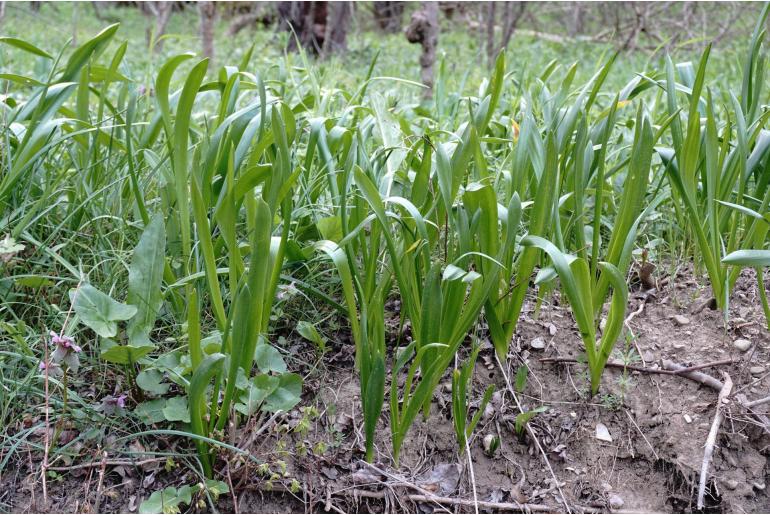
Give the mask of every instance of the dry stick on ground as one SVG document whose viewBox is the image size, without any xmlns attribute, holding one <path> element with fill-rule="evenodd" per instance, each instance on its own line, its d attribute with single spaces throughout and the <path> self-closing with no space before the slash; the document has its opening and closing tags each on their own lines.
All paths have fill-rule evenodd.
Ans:
<svg viewBox="0 0 770 515">
<path fill-rule="evenodd" d="M 486 509 L 495 510 L 505 513 L 560 513 L 560 508 L 545 504 L 511 503 L 484 501 L 478 501 L 478 507 Z M 453 506 L 474 507 L 474 501 L 460 498 L 438 496 L 426 491 L 426 494 L 403 494 L 398 497 L 412 502 L 433 503 L 445 506 Z M 330 495 L 338 497 L 348 497 L 354 499 L 360 498 L 385 499 L 388 493 L 384 491 L 373 491 L 357 488 L 352 489 L 346 489 L 330 492 Z M 290 487 L 280 483 L 275 483 L 268 489 L 264 486 L 259 489 L 272 492 L 279 491 L 291 493 Z M 573 505 L 571 506 L 583 513 L 602 513 L 601 509 L 591 506 Z M 398 483 L 398 486 L 412 487 L 419 491 L 419 487 L 410 483 Z"/>
<path fill-rule="evenodd" d="M 718 390 L 722 388 L 722 383 L 710 376 L 696 372 L 699 370 L 716 366 L 735 364 L 735 360 L 727 359 L 718 361 L 689 367 L 685 367 L 676 364 L 668 360 L 663 360 L 663 368 L 657 369 L 626 364 L 622 362 L 610 361 L 606 362 L 607 367 L 624 369 L 646 373 L 667 375 L 682 376 L 712 387 Z M 573 358 L 547 357 L 538 360 L 543 363 L 583 363 Z"/>
<path fill-rule="evenodd" d="M 107 453 L 106 451 L 102 453 L 102 459 L 100 463 L 99 479 L 97 486 L 96 498 L 94 503 L 93 510 L 94 513 L 100 513 L 100 506 L 103 490 L 103 482 L 105 474 L 107 457 Z"/>
<path fill-rule="evenodd" d="M 702 510 L 704 506 L 704 501 L 706 482 L 708 475 L 708 469 L 712 458 L 717 436 L 724 416 L 722 409 L 723 405 L 732 391 L 733 383 L 730 377 L 727 373 L 723 373 L 724 379 L 724 384 L 719 393 L 717 403 L 715 416 L 708 436 L 706 442 L 700 477 L 697 504 L 697 509 Z"/>
<path fill-rule="evenodd" d="M 44 362 L 46 365 L 44 369 L 44 383 L 45 405 L 45 424 L 44 447 L 44 452 L 43 461 L 41 465 L 41 474 L 43 497 L 43 504 L 46 509 L 48 505 L 47 492 L 47 478 L 48 462 L 50 443 L 49 439 L 50 427 L 49 413 L 50 409 L 49 398 L 49 359 L 48 344 L 43 337 L 44 357 Z"/>
<path fill-rule="evenodd" d="M 523 424 L 531 439 L 535 442 L 550 473 L 550 474 L 558 488 L 561 499 L 567 513 L 572 513 L 572 512 L 565 496 L 560 486 L 558 486 L 560 482 L 555 474 L 545 451 L 541 445 L 534 431 L 529 424 Z M 520 412 L 524 414 L 524 409 L 520 403 L 515 391 L 512 387 L 507 373 L 496 353 L 495 354 L 495 358 L 506 383 L 506 388 L 512 396 Z"/>
<path fill-rule="evenodd" d="M 58 467 L 49 467 L 45 470 L 57 471 L 58 472 L 70 471 L 79 469 L 106 466 L 126 466 L 139 467 L 148 464 L 166 461 L 167 458 L 152 458 L 141 461 L 121 460 L 106 460 L 94 461 L 75 465 Z"/>
</svg>

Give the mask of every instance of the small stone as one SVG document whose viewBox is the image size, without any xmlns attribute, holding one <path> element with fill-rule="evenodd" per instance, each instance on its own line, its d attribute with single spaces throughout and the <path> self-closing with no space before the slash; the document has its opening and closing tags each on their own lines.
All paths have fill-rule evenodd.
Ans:
<svg viewBox="0 0 770 515">
<path fill-rule="evenodd" d="M 752 483 L 752 487 L 760 491 L 764 491 L 766 487 L 766 483 L 757 481 Z"/>
<path fill-rule="evenodd" d="M 606 318 L 602 318 L 600 322 L 599 327 L 601 331 L 604 331 L 606 326 L 607 320 Z"/>
<path fill-rule="evenodd" d="M 751 341 L 742 338 L 737 340 L 733 341 L 733 346 L 737 349 L 742 352 L 746 352 L 751 346 Z"/>
<path fill-rule="evenodd" d="M 686 317 L 682 315 L 673 315 L 672 319 L 675 325 L 679 326 L 683 326 L 689 324 L 690 322 L 689 318 Z"/>
<path fill-rule="evenodd" d="M 601 423 L 597 423 L 596 428 L 596 438 L 601 441 L 609 442 L 610 443 L 613 441 L 608 429 L 605 425 Z"/>
<path fill-rule="evenodd" d="M 620 509 L 624 505 L 624 501 L 623 500 L 620 496 L 616 494 L 612 494 L 609 498 L 609 504 L 612 509 Z"/>
<path fill-rule="evenodd" d="M 686 344 L 679 342 L 675 343 L 674 343 L 673 347 L 676 349 L 684 349 L 686 346 Z"/>
<path fill-rule="evenodd" d="M 545 348 L 545 340 L 541 337 L 537 337 L 530 342 L 530 346 L 532 349 L 541 350 Z"/>
<path fill-rule="evenodd" d="M 732 480 L 727 480 L 725 483 L 726 488 L 730 490 L 735 490 L 738 486 L 739 484 L 737 480 L 731 479 Z"/>
<path fill-rule="evenodd" d="M 557 329 L 555 325 L 551 323 L 549 323 L 548 326 L 548 330 L 550 335 L 552 336 L 556 335 L 557 331 Z"/>
<path fill-rule="evenodd" d="M 688 414 L 684 414 L 683 417 L 686 423 L 690 424 L 691 422 L 692 424 L 692 419 Z"/>
<path fill-rule="evenodd" d="M 750 371 L 751 375 L 755 376 L 759 376 L 765 373 L 765 368 L 761 366 L 754 366 L 750 368 Z"/>
</svg>

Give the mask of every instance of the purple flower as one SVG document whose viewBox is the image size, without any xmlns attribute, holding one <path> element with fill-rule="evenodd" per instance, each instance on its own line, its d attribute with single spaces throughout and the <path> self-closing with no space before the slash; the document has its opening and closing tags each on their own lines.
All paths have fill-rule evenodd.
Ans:
<svg viewBox="0 0 770 515">
<path fill-rule="evenodd" d="M 103 397 L 101 405 L 97 409 L 101 411 L 106 415 L 112 415 L 116 413 L 119 409 L 124 409 L 126 405 L 127 394 L 122 394 L 117 397 L 110 395 Z"/>
<path fill-rule="evenodd" d="M 46 364 L 43 360 L 39 364 L 39 370 L 45 374 L 46 370 L 49 376 L 57 377 L 61 377 L 63 375 L 63 371 L 58 363 L 51 362 Z"/>
<path fill-rule="evenodd" d="M 75 344 L 72 337 L 50 331 L 51 341 L 56 347 L 51 357 L 53 363 L 64 363 L 72 372 L 77 372 L 79 365 L 79 359 L 77 354 L 82 351 L 81 347 Z"/>
</svg>

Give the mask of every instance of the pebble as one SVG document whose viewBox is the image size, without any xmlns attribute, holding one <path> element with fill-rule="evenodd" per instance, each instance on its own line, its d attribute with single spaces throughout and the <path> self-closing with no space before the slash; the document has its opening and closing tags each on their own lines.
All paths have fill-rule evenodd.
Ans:
<svg viewBox="0 0 770 515">
<path fill-rule="evenodd" d="M 539 337 L 537 337 L 530 342 L 530 346 L 532 349 L 541 350 L 545 348 L 545 342 L 543 338 Z"/>
<path fill-rule="evenodd" d="M 743 339 L 734 340 L 733 345 L 734 347 L 742 352 L 746 352 L 751 346 L 751 342 L 747 339 Z"/>
<path fill-rule="evenodd" d="M 601 423 L 597 423 L 596 428 L 596 438 L 599 440 L 611 443 L 613 441 L 608 429 L 605 425 Z"/>
<path fill-rule="evenodd" d="M 766 484 L 763 482 L 755 482 L 753 483 L 752 484 L 753 488 L 758 489 L 756 490 L 764 491 L 766 487 Z"/>
<path fill-rule="evenodd" d="M 692 424 L 692 419 L 688 414 L 684 414 L 683 417 L 686 423 L 690 424 L 691 422 Z"/>
<path fill-rule="evenodd" d="M 619 495 L 615 494 L 614 494 L 609 497 L 609 503 L 611 508 L 614 509 L 620 509 L 624 505 L 624 501 L 623 500 Z"/>
<path fill-rule="evenodd" d="M 731 479 L 732 480 L 728 480 L 725 482 L 725 486 L 730 490 L 735 490 L 738 486 L 739 484 L 737 480 Z"/>
<path fill-rule="evenodd" d="M 672 319 L 675 325 L 682 326 L 689 324 L 690 322 L 689 318 L 686 317 L 682 315 L 676 315 L 672 317 Z"/>
<path fill-rule="evenodd" d="M 765 368 L 761 366 L 754 366 L 750 368 L 750 373 L 754 376 L 759 376 L 765 373 Z"/>
</svg>

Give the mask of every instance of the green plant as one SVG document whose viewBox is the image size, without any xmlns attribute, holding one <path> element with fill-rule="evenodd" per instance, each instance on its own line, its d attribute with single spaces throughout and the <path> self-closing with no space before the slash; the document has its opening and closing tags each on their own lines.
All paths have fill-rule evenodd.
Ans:
<svg viewBox="0 0 770 515">
<path fill-rule="evenodd" d="M 494 392 L 493 384 L 487 387 L 473 417 L 468 422 L 468 395 L 472 380 L 473 371 L 480 348 L 479 346 L 475 345 L 467 362 L 461 369 L 454 368 L 452 379 L 452 406 L 451 413 L 460 453 L 465 452 L 470 437 L 481 418 L 488 403 Z"/>
<path fill-rule="evenodd" d="M 601 273 L 600 280 L 592 280 L 586 259 L 565 254 L 549 241 L 535 236 L 528 236 L 522 240 L 522 245 L 535 247 L 547 253 L 561 281 L 561 286 L 568 300 L 586 351 L 586 357 L 590 373 L 590 386 L 592 396 L 598 392 L 602 373 L 623 326 L 628 296 L 628 288 L 624 278 L 615 265 L 605 262 L 598 263 Z M 612 300 L 600 341 L 596 341 L 597 320 L 594 311 L 595 304 L 601 283 L 601 277 L 605 279 L 613 289 Z"/>
</svg>

